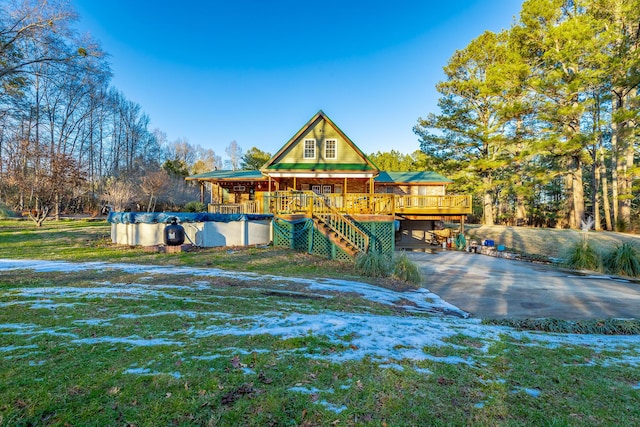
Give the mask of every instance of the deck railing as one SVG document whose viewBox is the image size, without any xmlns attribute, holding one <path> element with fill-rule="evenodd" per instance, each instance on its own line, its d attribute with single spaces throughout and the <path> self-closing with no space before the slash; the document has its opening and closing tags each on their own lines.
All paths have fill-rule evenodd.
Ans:
<svg viewBox="0 0 640 427">
<path fill-rule="evenodd" d="M 340 212 L 348 214 L 368 214 L 391 215 L 393 214 L 394 199 L 393 195 L 381 193 L 349 193 L 345 194 L 328 194 L 322 195 L 330 200 L 330 204 L 340 210 Z"/>
<path fill-rule="evenodd" d="M 233 214 L 252 214 L 263 213 L 259 203 L 256 201 L 244 201 L 246 202 L 238 203 L 214 204 L 208 204 L 208 213 Z"/>
<path fill-rule="evenodd" d="M 451 195 L 437 196 L 403 195 L 380 193 L 350 193 L 346 194 L 325 194 L 320 196 L 327 204 L 343 214 L 351 215 L 358 214 L 392 215 L 397 214 L 448 215 L 463 215 L 472 213 L 472 200 L 471 195 Z M 313 207 L 312 198 L 316 194 L 308 191 L 282 191 L 271 193 L 270 197 L 267 193 L 255 200 L 239 203 L 209 204 L 209 212 L 216 213 L 264 213 L 287 214 L 307 214 L 311 216 Z"/>
<path fill-rule="evenodd" d="M 471 195 L 455 195 L 433 196 L 394 195 L 395 200 L 395 204 L 394 208 L 396 213 L 416 213 L 416 214 L 428 212 L 428 213 L 455 214 L 468 214 L 472 213 L 472 200 Z"/>
</svg>

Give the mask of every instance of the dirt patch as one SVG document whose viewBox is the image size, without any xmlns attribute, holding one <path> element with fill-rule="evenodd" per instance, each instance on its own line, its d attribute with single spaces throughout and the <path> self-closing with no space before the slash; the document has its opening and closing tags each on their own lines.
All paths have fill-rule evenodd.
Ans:
<svg viewBox="0 0 640 427">
<path fill-rule="evenodd" d="M 509 250 L 522 254 L 529 255 L 534 259 L 541 257 L 549 259 L 563 258 L 568 248 L 585 237 L 583 232 L 575 230 L 523 227 L 466 225 L 466 233 L 470 239 L 481 241 L 486 239 L 493 240 L 496 245 L 502 245 Z M 599 251 L 608 251 L 612 249 L 618 244 L 625 242 L 629 242 L 640 245 L 640 236 L 634 234 L 599 231 L 590 231 L 586 235 L 592 245 Z"/>
</svg>

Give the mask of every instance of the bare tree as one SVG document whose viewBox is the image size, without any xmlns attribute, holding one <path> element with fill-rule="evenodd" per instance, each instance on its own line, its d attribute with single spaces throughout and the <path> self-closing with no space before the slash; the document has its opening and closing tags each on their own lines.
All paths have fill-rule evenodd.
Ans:
<svg viewBox="0 0 640 427">
<path fill-rule="evenodd" d="M 3 65 L 0 69 L 0 79 L 14 79 L 18 76 L 28 72 L 28 67 L 34 64 L 45 63 L 54 63 L 63 64 L 73 58 L 84 57 L 90 53 L 86 47 L 80 46 L 70 50 L 62 49 L 61 39 L 70 39 L 73 33 L 69 24 L 77 19 L 76 15 L 66 2 L 37 0 L 14 1 L 8 0 L 0 9 L 0 61 Z"/>
<path fill-rule="evenodd" d="M 27 210 L 37 213 L 38 220 L 46 214 L 62 212 L 70 206 L 77 210 L 84 205 L 93 209 L 101 195 L 107 193 L 118 209 L 123 209 L 137 196 L 144 197 L 139 185 L 144 177 L 151 208 L 160 197 L 152 176 L 167 158 L 161 150 L 166 143 L 166 135 L 148 130 L 150 120 L 140 105 L 130 101 L 118 89 L 108 86 L 111 76 L 108 64 L 98 45 L 88 37 L 79 38 L 71 25 L 76 18 L 68 0 L 0 0 L 0 199 L 15 210 Z M 191 145 L 185 140 L 178 140 L 169 159 L 180 158 L 187 175 L 199 159 L 206 164 L 202 167 L 221 162 L 215 153 Z M 192 187 L 180 186 L 183 197 L 173 199 L 191 198 Z M 66 165 L 63 171 L 54 172 L 60 163 Z M 122 177 L 117 184 L 106 177 Z M 74 176 L 84 178 L 75 181 Z"/>
<path fill-rule="evenodd" d="M 144 194 L 149 197 L 147 208 L 147 212 L 151 212 L 155 211 L 156 203 L 158 199 L 166 190 L 170 182 L 170 178 L 168 174 L 165 170 L 162 169 L 158 171 L 149 173 L 142 177 L 140 187 Z"/>
<path fill-rule="evenodd" d="M 234 139 L 230 144 L 226 147 L 225 152 L 229 158 L 229 163 L 233 171 L 240 169 L 240 163 L 242 159 L 242 150 L 238 144 Z"/>
<path fill-rule="evenodd" d="M 178 139 L 169 145 L 168 149 L 168 156 L 170 160 L 178 160 L 182 161 L 186 165 L 190 165 L 194 163 L 197 157 L 197 148 L 189 143 L 185 138 Z"/>
<path fill-rule="evenodd" d="M 120 212 L 125 211 L 135 198 L 135 192 L 132 184 L 128 180 L 124 179 L 111 178 L 107 180 L 104 197 L 111 206 L 113 211 Z"/>
<path fill-rule="evenodd" d="M 12 171 L 9 185 L 13 185 L 18 191 L 21 196 L 21 209 L 26 211 L 30 219 L 39 227 L 57 206 L 77 194 L 77 189 L 84 185 L 85 177 L 77 168 L 75 159 L 70 156 L 59 153 L 52 154 L 46 147 L 40 146 L 30 141 L 22 141 L 18 162 L 13 164 L 16 169 Z"/>
<path fill-rule="evenodd" d="M 214 150 L 210 149 L 205 149 L 199 146 L 197 148 L 197 156 L 198 160 L 192 165 L 191 172 L 194 174 L 202 173 L 220 169 L 222 169 L 222 162 L 221 157 L 215 154 Z"/>
</svg>

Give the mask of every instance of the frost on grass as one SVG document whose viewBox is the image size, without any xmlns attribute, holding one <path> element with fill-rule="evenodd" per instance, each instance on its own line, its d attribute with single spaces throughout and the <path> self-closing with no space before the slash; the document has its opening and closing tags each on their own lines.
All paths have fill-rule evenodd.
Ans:
<svg viewBox="0 0 640 427">
<path fill-rule="evenodd" d="M 349 408 L 344 405 L 338 405 L 331 403 L 326 400 L 318 400 L 319 394 L 322 393 L 333 394 L 335 390 L 331 389 L 324 390 L 313 387 L 296 386 L 288 388 L 289 391 L 298 393 L 307 394 L 311 396 L 314 403 L 322 406 L 326 409 L 337 414 L 338 414 Z"/>
<path fill-rule="evenodd" d="M 12 352 L 17 350 L 26 349 L 31 349 L 38 348 L 38 346 L 36 345 L 27 345 L 23 346 L 9 345 L 11 346 L 0 347 L 0 352 Z"/>
<path fill-rule="evenodd" d="M 160 338 L 143 339 L 143 338 L 133 336 L 131 337 L 112 337 L 107 336 L 103 337 L 95 337 L 79 339 L 75 339 L 70 342 L 80 345 L 85 344 L 91 345 L 104 343 L 113 344 L 124 344 L 133 347 L 163 346 L 183 346 L 184 344 L 178 341 L 172 341 Z"/>
<path fill-rule="evenodd" d="M 536 398 L 540 396 L 542 392 L 538 389 L 521 387 L 517 387 L 510 392 L 514 394 L 520 393 L 524 393 L 532 397 Z"/>
<path fill-rule="evenodd" d="M 53 306 L 61 299 L 70 304 L 88 299 L 133 300 L 140 307 L 144 304 L 145 314 L 127 313 L 127 303 L 107 320 L 84 318 L 69 319 L 67 326 L 47 327 L 29 323 L 0 323 L 0 336 L 24 336 L 28 339 L 40 335 L 52 335 L 73 345 L 92 345 L 103 343 L 126 346 L 132 348 L 151 346 L 169 346 L 194 349 L 205 339 L 211 337 L 248 336 L 269 336 L 285 339 L 312 336 L 329 342 L 336 347 L 329 351 L 311 346 L 292 349 L 274 350 L 266 343 L 263 348 L 220 348 L 216 353 L 248 354 L 263 351 L 294 352 L 308 357 L 337 363 L 368 358 L 391 369 L 412 368 L 405 361 L 424 361 L 482 366 L 482 361 L 491 345 L 510 338 L 529 346 L 576 348 L 585 347 L 608 354 L 594 362 L 600 365 L 621 365 L 640 366 L 640 337 L 558 334 L 535 332 L 522 332 L 503 326 L 482 325 L 478 320 L 464 318 L 464 312 L 458 311 L 455 316 L 412 316 L 412 312 L 454 313 L 457 309 L 426 290 L 397 292 L 358 282 L 322 279 L 300 279 L 271 276 L 265 277 L 249 273 L 225 272 L 215 269 L 98 263 L 75 263 L 51 261 L 28 261 L 0 260 L 0 271 L 22 270 L 70 272 L 89 270 L 118 270 L 127 273 L 153 275 L 154 281 L 144 279 L 145 283 L 123 284 L 100 282 L 87 287 L 59 287 L 19 288 L 0 291 L 1 304 L 16 303 L 33 304 L 32 298 L 41 298 L 40 303 Z M 277 301 L 264 312 L 252 315 L 221 311 L 167 310 L 167 305 L 156 303 L 161 297 L 169 301 L 194 302 L 204 306 L 217 296 L 201 291 L 211 289 L 205 277 L 229 277 L 237 280 L 269 282 L 275 287 L 287 283 L 301 284 L 313 291 L 351 293 L 378 303 L 397 306 L 405 302 L 405 313 L 400 316 L 315 309 L 312 313 L 290 313 L 283 310 L 284 305 Z M 149 318 L 149 325 L 154 325 L 153 317 L 174 314 L 182 323 L 179 331 L 154 331 L 153 338 L 146 339 L 127 332 L 125 337 L 114 337 L 120 320 Z M 475 344 L 470 351 L 454 356 L 438 356 L 430 353 L 430 348 L 443 347 L 463 350 L 467 347 L 452 345 L 449 339 L 456 336 L 469 337 Z M 81 338 L 73 332 L 84 326 L 103 326 L 108 328 L 105 335 Z M 163 283 L 162 278 L 172 274 L 189 275 L 195 279 L 189 285 L 180 286 Z M 201 354 L 193 354 L 190 358 L 206 360 L 219 357 L 208 348 Z M 413 365 L 414 370 L 428 375 L 430 370 Z M 228 295 L 237 300 L 248 298 Z M 198 323 L 189 322 L 197 316 Z"/>
<path fill-rule="evenodd" d="M 179 372 L 170 372 L 168 373 L 152 371 L 151 369 L 147 368 L 129 368 L 124 371 L 125 374 L 131 374 L 145 376 L 151 376 L 166 375 L 171 376 L 179 380 L 182 376 Z"/>
<path fill-rule="evenodd" d="M 293 282 L 306 285 L 310 290 L 319 290 L 356 293 L 368 300 L 387 305 L 403 307 L 406 311 L 442 314 L 451 314 L 464 318 L 470 317 L 468 313 L 443 300 L 437 295 L 432 293 L 425 289 L 405 292 L 399 292 L 359 282 L 333 279 L 308 279 L 261 275 L 255 273 L 227 271 L 213 268 L 203 268 L 141 265 L 133 264 L 93 262 L 81 263 L 75 263 L 59 261 L 11 260 L 0 258 L 0 270 L 13 270 L 28 269 L 37 272 L 73 272 L 89 270 L 116 270 L 133 274 L 176 275 L 189 275 L 197 277 L 221 277 L 244 281 L 252 281 Z M 142 284 L 128 284 L 121 289 L 133 288 L 138 290 L 128 292 L 144 294 L 152 291 L 150 286 Z M 208 282 L 201 280 L 196 280 L 191 283 L 199 290 L 208 288 Z M 180 286 L 155 284 L 153 288 L 180 288 Z M 404 300 L 410 304 L 403 304 Z"/>
</svg>

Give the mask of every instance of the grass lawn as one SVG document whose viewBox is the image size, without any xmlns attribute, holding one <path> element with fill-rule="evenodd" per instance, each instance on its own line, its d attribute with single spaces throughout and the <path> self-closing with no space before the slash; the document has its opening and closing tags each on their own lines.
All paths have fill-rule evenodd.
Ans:
<svg viewBox="0 0 640 427">
<path fill-rule="evenodd" d="M 366 280 L 356 275 L 351 266 L 274 248 L 214 249 L 171 255 L 110 245 L 109 228 L 104 222 L 52 222 L 37 230 L 25 222 L 0 221 L 0 259 L 26 260 L 0 263 L 0 425 L 155 426 L 163 425 L 260 426 L 369 425 L 373 426 L 476 425 L 595 426 L 640 425 L 640 336 L 598 336 L 523 332 L 506 327 L 481 324 L 478 320 L 436 315 L 429 308 L 438 305 L 437 296 L 400 283 Z"/>
</svg>

